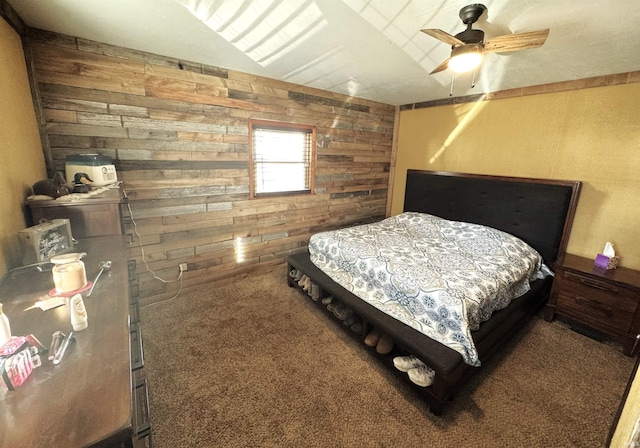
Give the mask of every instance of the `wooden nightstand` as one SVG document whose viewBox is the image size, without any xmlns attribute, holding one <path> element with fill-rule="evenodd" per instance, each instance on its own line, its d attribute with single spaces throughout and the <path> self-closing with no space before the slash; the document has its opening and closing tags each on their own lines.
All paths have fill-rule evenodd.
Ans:
<svg viewBox="0 0 640 448">
<path fill-rule="evenodd" d="M 555 266 L 555 276 L 549 300 L 544 311 L 544 320 L 551 321 L 556 313 L 586 325 L 612 337 L 622 343 L 624 354 L 631 355 L 635 348 L 636 339 L 640 332 L 640 272 L 622 267 L 611 270 L 605 270 L 594 266 L 594 260 L 573 255 L 567 253 Z"/>
</svg>

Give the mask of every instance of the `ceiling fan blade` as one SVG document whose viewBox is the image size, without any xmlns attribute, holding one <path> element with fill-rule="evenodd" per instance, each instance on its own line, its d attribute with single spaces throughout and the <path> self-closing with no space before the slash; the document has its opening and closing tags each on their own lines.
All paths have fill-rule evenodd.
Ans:
<svg viewBox="0 0 640 448">
<path fill-rule="evenodd" d="M 484 52 L 502 52 L 515 51 L 527 49 L 538 48 L 544 44 L 549 34 L 549 29 L 512 34 L 495 37 L 490 39 L 484 43 Z"/>
<path fill-rule="evenodd" d="M 448 64 L 451 58 L 448 58 L 436 67 L 430 74 L 434 74 L 442 71 L 448 68 Z"/>
<path fill-rule="evenodd" d="M 446 32 L 439 29 L 422 29 L 421 31 L 441 41 L 449 44 L 453 46 L 456 45 L 464 45 L 464 42 Z"/>
</svg>

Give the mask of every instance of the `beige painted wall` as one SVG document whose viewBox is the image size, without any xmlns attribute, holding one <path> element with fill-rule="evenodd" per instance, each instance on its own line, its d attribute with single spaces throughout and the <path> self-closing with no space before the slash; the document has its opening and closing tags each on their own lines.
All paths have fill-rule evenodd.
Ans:
<svg viewBox="0 0 640 448">
<path fill-rule="evenodd" d="M 0 278 L 4 276 L 8 270 L 19 265 L 21 256 L 17 242 L 16 232 L 26 227 L 24 211 L 24 201 L 35 181 L 46 178 L 46 172 L 39 134 L 28 79 L 23 50 L 20 37 L 7 23 L 4 19 L 0 18 L 0 89 L 2 100 L 0 104 L 0 242 L 2 253 L 0 260 Z"/>
<path fill-rule="evenodd" d="M 407 168 L 529 177 L 575 180 L 584 182 L 567 252 L 591 258 L 602 250 L 606 241 L 613 241 L 622 266 L 640 269 L 640 251 L 637 244 L 640 239 L 640 104 L 640 83 L 635 83 L 482 102 L 402 111 L 400 118 L 395 178 L 392 201 L 392 215 L 402 212 Z"/>
</svg>

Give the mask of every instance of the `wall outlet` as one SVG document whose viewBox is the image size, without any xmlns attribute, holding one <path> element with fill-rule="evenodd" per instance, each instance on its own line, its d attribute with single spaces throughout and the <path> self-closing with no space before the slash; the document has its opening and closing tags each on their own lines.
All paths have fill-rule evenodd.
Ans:
<svg viewBox="0 0 640 448">
<path fill-rule="evenodd" d="M 179 266 L 180 272 L 183 272 L 188 271 L 188 267 L 187 263 L 180 263 Z"/>
</svg>

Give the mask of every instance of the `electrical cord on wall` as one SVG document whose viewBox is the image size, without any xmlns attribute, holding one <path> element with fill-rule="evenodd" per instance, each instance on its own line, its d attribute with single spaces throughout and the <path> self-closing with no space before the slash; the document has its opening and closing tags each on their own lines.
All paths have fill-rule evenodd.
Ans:
<svg viewBox="0 0 640 448">
<path fill-rule="evenodd" d="M 174 299 L 178 297 L 182 289 L 183 284 L 182 279 L 184 270 L 179 265 L 179 272 L 178 277 L 174 280 L 167 280 L 160 277 L 151 269 L 146 260 L 145 254 L 140 235 L 137 228 L 137 224 L 134 219 L 132 210 L 128 201 L 126 203 L 130 216 L 131 221 L 133 224 L 134 232 L 138 239 L 138 244 L 141 251 L 142 260 L 144 264 L 147 271 L 152 274 L 153 278 L 164 283 L 171 283 L 180 282 L 179 288 L 177 292 L 173 297 L 159 301 L 148 304 L 142 306 L 150 306 L 155 305 L 169 301 Z M 127 198 L 126 192 L 123 187 L 123 193 L 125 198 Z"/>
</svg>

